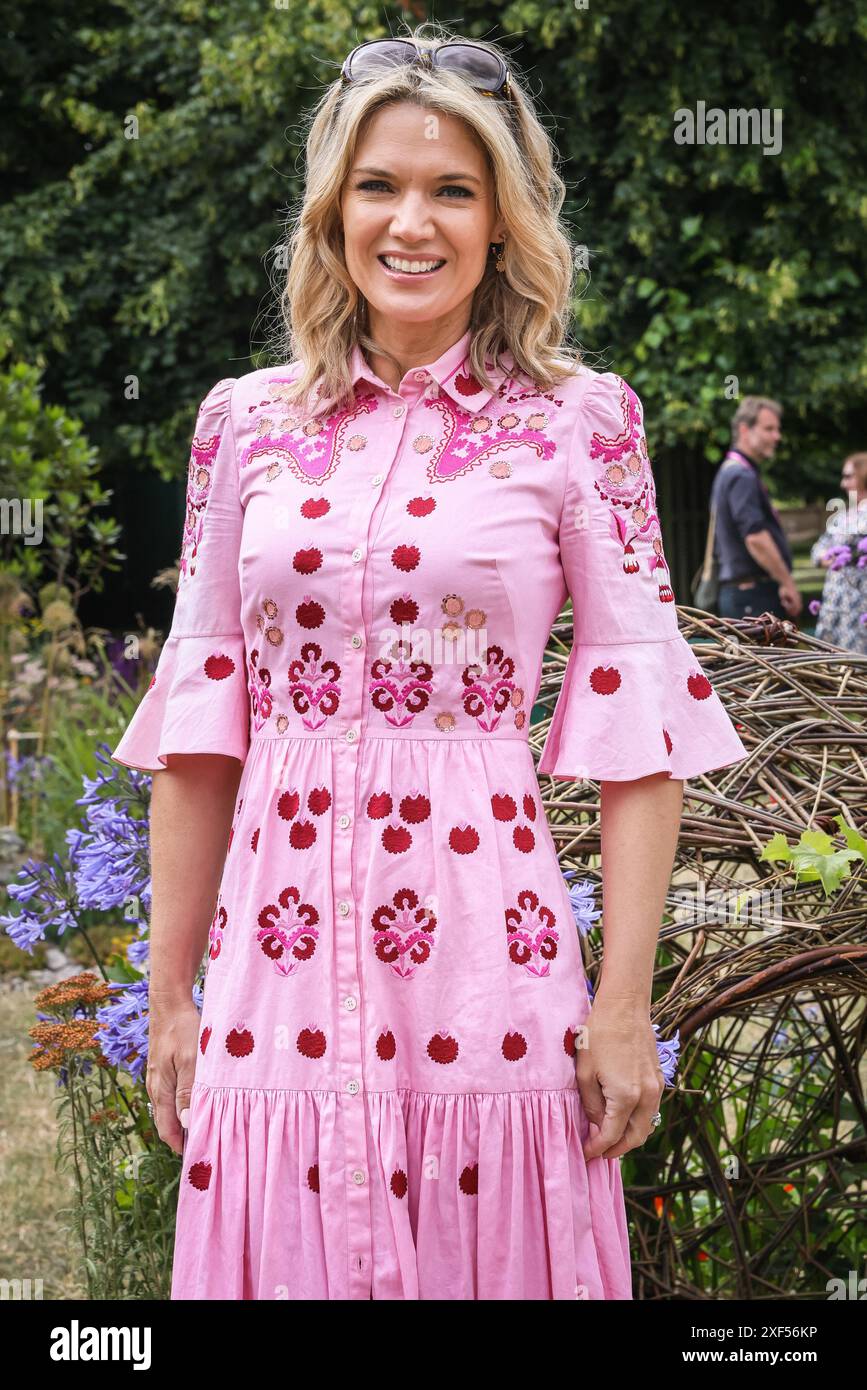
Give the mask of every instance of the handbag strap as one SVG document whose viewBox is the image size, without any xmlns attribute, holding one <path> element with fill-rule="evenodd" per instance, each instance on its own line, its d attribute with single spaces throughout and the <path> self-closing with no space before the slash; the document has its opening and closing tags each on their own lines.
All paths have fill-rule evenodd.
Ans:
<svg viewBox="0 0 867 1390">
<path fill-rule="evenodd" d="M 702 580 L 706 582 L 710 579 L 712 566 L 716 513 L 715 506 L 711 508 L 710 519 L 708 527 L 704 559 L 702 569 Z"/>
<path fill-rule="evenodd" d="M 711 577 L 713 558 L 713 552 L 716 518 L 716 504 L 711 506 L 702 571 L 702 579 L 707 582 Z M 720 465 L 721 469 L 733 466 L 738 466 L 734 460 L 727 460 Z"/>
</svg>

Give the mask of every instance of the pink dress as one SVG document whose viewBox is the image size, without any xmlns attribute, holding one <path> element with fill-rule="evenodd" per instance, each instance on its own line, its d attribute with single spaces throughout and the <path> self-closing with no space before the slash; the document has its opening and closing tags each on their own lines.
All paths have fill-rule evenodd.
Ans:
<svg viewBox="0 0 867 1390">
<path fill-rule="evenodd" d="M 316 423 L 288 409 L 282 395 L 295 363 L 217 382 L 200 407 L 192 448 L 181 570 L 173 622 L 151 685 L 113 755 L 128 766 L 159 771 L 168 754 L 223 753 L 244 766 L 209 944 L 199 1047 L 177 1213 L 172 1299 L 631 1299 L 630 1255 L 619 1161 L 582 1156 L 590 1130 L 576 1086 L 573 1038 L 590 1012 L 578 933 L 541 800 L 528 735 L 545 645 L 569 591 L 574 603 L 574 645 L 538 770 L 559 778 L 630 780 L 663 770 L 680 779 L 739 761 L 747 751 L 679 629 L 663 549 L 639 399 L 620 376 L 582 368 L 551 392 L 501 372 L 491 393 L 470 374 L 468 332 L 434 363 L 407 372 L 395 393 L 353 352 L 356 404 Z"/>
</svg>

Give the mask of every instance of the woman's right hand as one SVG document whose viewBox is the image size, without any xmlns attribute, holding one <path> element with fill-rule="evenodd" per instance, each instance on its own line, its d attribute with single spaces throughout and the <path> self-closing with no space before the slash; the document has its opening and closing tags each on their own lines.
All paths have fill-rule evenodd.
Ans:
<svg viewBox="0 0 867 1390">
<path fill-rule="evenodd" d="M 181 1113 L 189 1108 L 191 1091 L 194 1078 L 201 1015 L 191 997 L 188 1001 L 161 1003 L 157 1000 L 150 1000 L 148 1056 L 146 1088 L 154 1110 L 153 1118 L 160 1138 L 179 1154 L 183 1153 L 184 1127 L 180 1119 Z"/>
</svg>

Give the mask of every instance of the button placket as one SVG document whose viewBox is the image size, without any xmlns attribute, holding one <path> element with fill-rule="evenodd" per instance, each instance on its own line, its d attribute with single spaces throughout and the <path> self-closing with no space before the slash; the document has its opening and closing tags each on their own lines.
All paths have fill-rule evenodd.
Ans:
<svg viewBox="0 0 867 1390">
<path fill-rule="evenodd" d="M 362 1299 L 369 1297 L 372 1243 L 364 1063 L 365 1013 L 362 994 L 360 893 L 367 866 L 359 865 L 354 824 L 358 825 L 359 755 L 367 720 L 365 701 L 368 646 L 366 639 L 373 595 L 365 591 L 365 578 L 376 529 L 374 517 L 386 494 L 382 485 L 401 450 L 407 411 L 403 406 L 395 426 L 387 466 L 373 478 L 377 486 L 360 487 L 348 517 L 348 536 L 359 541 L 344 555 L 338 599 L 340 621 L 347 638 L 344 655 L 341 708 L 343 728 L 338 727 L 334 747 L 334 816 L 344 835 L 335 835 L 333 861 L 335 958 L 338 996 L 343 1005 L 337 1012 L 340 1087 L 337 1094 L 346 1146 L 344 1155 L 347 1193 L 347 1250 L 350 1296 Z"/>
</svg>

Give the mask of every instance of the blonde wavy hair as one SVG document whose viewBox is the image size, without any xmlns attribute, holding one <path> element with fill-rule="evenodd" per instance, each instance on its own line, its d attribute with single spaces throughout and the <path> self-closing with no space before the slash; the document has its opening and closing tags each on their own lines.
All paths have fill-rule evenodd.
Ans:
<svg viewBox="0 0 867 1390">
<path fill-rule="evenodd" d="M 474 376 L 487 387 L 493 385 L 485 369 L 486 360 L 505 370 L 502 354 L 510 351 L 516 368 L 545 391 L 570 375 L 582 359 L 580 349 L 567 341 L 576 272 L 573 244 L 559 216 L 567 188 L 557 171 L 557 151 L 511 65 L 496 43 L 483 44 L 509 66 L 511 98 L 483 96 L 457 73 L 420 65 L 393 67 L 351 83 L 333 82 L 309 114 L 305 153 L 305 184 L 299 212 L 287 218 L 280 249 L 288 269 L 279 297 L 279 349 L 282 361 L 299 361 L 302 369 L 293 383 L 284 388 L 286 403 L 305 406 L 313 413 L 353 402 L 349 363 L 353 346 L 401 363 L 370 335 L 365 302 L 346 268 L 340 198 L 366 120 L 387 104 L 404 102 L 461 119 L 480 141 L 492 175 L 498 209 L 506 226 L 503 273 L 498 272 L 490 258 L 472 302 L 470 360 Z M 460 36 L 439 23 L 427 22 L 398 35 L 430 49 Z M 319 395 L 307 398 L 315 384 Z"/>
</svg>

